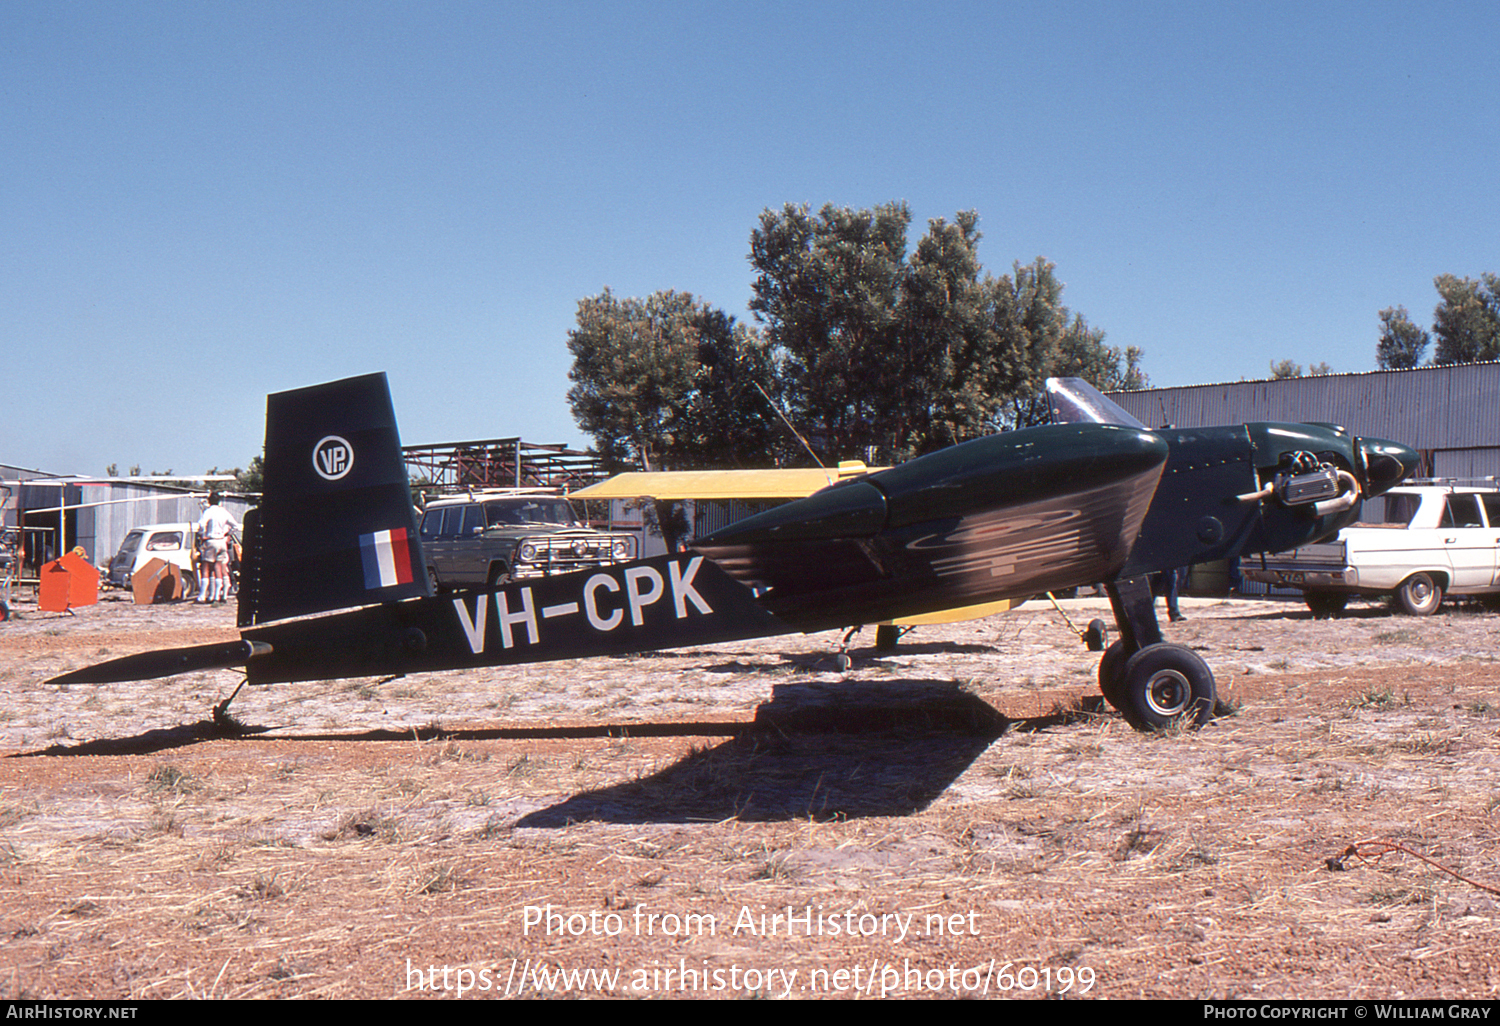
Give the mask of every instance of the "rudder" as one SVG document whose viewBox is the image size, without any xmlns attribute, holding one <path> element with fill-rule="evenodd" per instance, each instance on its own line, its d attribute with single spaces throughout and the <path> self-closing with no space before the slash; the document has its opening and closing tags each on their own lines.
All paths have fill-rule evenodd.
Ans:
<svg viewBox="0 0 1500 1026">
<path fill-rule="evenodd" d="M 267 402 L 263 494 L 260 506 L 247 516 L 238 616 L 240 627 L 296 616 L 430 594 L 396 421 L 385 374 L 379 373 L 268 395 Z"/>
</svg>

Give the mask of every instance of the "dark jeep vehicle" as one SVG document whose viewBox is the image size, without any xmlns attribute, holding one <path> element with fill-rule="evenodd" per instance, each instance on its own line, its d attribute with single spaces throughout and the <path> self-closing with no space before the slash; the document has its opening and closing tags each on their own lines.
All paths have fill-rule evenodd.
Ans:
<svg viewBox="0 0 1500 1026">
<path fill-rule="evenodd" d="M 635 556 L 635 540 L 631 535 L 602 533 L 577 520 L 568 500 L 554 495 L 477 493 L 471 496 L 435 500 L 428 505 L 421 526 L 421 539 L 429 576 L 434 588 L 502 584 L 509 581 L 564 573 L 627 562 Z"/>
</svg>

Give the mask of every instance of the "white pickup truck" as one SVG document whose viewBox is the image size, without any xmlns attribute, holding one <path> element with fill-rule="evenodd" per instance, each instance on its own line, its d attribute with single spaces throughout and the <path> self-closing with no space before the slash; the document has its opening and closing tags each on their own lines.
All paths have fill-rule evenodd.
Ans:
<svg viewBox="0 0 1500 1026">
<path fill-rule="evenodd" d="M 1351 595 L 1393 595 L 1398 606 L 1409 615 L 1424 616 L 1437 612 L 1445 595 L 1500 595 L 1500 489 L 1436 482 L 1392 488 L 1381 500 L 1385 505 L 1383 523 L 1362 523 L 1342 530 L 1335 540 L 1244 561 L 1243 577 L 1266 584 L 1302 588 L 1308 607 L 1319 617 L 1340 612 Z"/>
</svg>

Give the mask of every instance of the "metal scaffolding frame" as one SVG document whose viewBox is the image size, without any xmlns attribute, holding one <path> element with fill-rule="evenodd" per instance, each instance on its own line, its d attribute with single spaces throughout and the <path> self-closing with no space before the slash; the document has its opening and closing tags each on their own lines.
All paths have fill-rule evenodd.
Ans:
<svg viewBox="0 0 1500 1026">
<path fill-rule="evenodd" d="M 607 477 L 596 455 L 569 449 L 561 444 L 530 443 L 515 437 L 403 446 L 403 453 L 409 476 L 415 479 L 424 479 L 440 491 L 449 492 L 483 488 L 549 488 L 567 494 Z"/>
</svg>

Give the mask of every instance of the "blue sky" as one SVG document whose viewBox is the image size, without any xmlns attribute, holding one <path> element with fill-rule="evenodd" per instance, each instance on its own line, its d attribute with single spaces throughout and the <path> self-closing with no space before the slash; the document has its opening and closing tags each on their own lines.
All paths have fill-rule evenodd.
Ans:
<svg viewBox="0 0 1500 1026">
<path fill-rule="evenodd" d="M 1500 271 L 1500 6 L 1477 3 L 803 3 L 93 2 L 9 0 L 0 7 L 0 335 L 6 365 L 0 463 L 97 474 L 109 463 L 178 472 L 244 464 L 261 449 L 265 393 L 376 370 L 388 372 L 405 442 L 512 436 L 585 445 L 567 409 L 567 335 L 581 297 L 683 289 L 748 320 L 750 233 L 763 209 L 794 203 L 862 207 L 904 199 L 913 213 L 912 245 L 931 218 L 978 210 L 985 268 L 997 275 L 1041 255 L 1056 263 L 1068 304 L 1120 346 L 1140 346 L 1155 385 L 1263 377 L 1274 359 L 1373 370 L 1379 309 L 1400 303 L 1429 324 L 1435 274 Z"/>
</svg>

